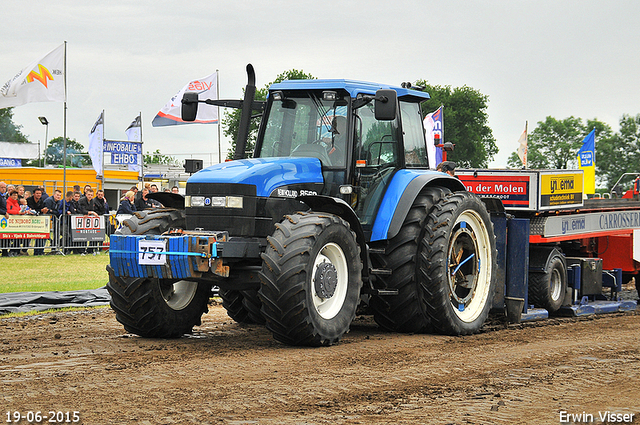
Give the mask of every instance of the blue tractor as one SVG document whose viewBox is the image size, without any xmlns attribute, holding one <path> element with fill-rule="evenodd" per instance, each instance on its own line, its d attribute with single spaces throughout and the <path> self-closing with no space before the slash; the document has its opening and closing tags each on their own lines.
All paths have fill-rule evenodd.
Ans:
<svg viewBox="0 0 640 425">
<path fill-rule="evenodd" d="M 492 309 L 496 280 L 496 244 L 491 217 L 483 200 L 468 191 L 458 179 L 429 168 L 420 105 L 430 95 L 410 88 L 347 80 L 306 80 L 286 81 L 270 86 L 267 102 L 254 101 L 255 77 L 251 65 L 244 100 L 233 101 L 198 99 L 197 93 L 186 93 L 183 102 L 183 120 L 194 120 L 199 103 L 243 108 L 235 161 L 213 165 L 192 175 L 187 181 L 186 196 L 158 194 L 166 208 L 136 213 L 111 240 L 108 287 L 117 319 L 129 332 L 148 337 L 176 337 L 189 332 L 200 323 L 214 285 L 220 288 L 219 293 L 230 317 L 239 322 L 265 324 L 277 340 L 290 345 L 324 346 L 334 344 L 347 332 L 361 303 L 381 327 L 395 332 L 434 332 L 456 335 L 477 333 Z M 252 110 L 262 116 L 253 159 L 243 158 Z"/>
</svg>

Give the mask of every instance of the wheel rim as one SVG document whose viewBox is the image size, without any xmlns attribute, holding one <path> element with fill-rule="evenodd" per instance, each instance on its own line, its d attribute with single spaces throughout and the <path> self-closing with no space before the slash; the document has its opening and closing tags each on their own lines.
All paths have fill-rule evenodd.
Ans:
<svg viewBox="0 0 640 425">
<path fill-rule="evenodd" d="M 188 306 L 193 299 L 197 291 L 198 283 L 184 280 L 160 285 L 163 298 L 169 307 L 174 310 L 181 310 Z"/>
<path fill-rule="evenodd" d="M 462 213 L 457 219 L 454 225 L 448 248 L 448 271 L 447 275 L 449 286 L 449 294 L 454 313 L 464 322 L 472 322 L 480 316 L 484 309 L 488 300 L 491 282 L 491 262 L 490 242 L 488 231 L 481 217 L 474 211 L 469 210 Z"/>
<path fill-rule="evenodd" d="M 557 301 L 560 297 L 562 289 L 562 277 L 559 270 L 557 268 L 553 268 L 550 278 L 550 282 L 551 298 L 553 301 Z"/>
<path fill-rule="evenodd" d="M 348 285 L 348 265 L 343 251 L 340 246 L 334 243 L 328 243 L 322 247 L 315 259 L 313 265 L 311 272 L 312 280 L 312 294 L 313 304 L 317 313 L 324 319 L 330 319 L 336 316 L 340 311 L 344 303 L 346 297 Z"/>
</svg>

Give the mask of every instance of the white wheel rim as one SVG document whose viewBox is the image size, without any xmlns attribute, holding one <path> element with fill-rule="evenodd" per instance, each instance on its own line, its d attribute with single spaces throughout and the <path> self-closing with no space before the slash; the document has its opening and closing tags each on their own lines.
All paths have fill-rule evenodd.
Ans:
<svg viewBox="0 0 640 425">
<path fill-rule="evenodd" d="M 346 297 L 348 286 L 348 265 L 343 251 L 340 246 L 334 243 L 328 243 L 322 247 L 315 259 L 311 271 L 311 288 L 313 304 L 318 314 L 325 319 L 330 319 L 336 316 L 340 311 L 344 303 Z M 331 264 L 335 269 L 337 280 L 335 290 L 331 296 L 326 298 L 319 296 L 316 289 L 317 270 L 324 263 Z"/>
<path fill-rule="evenodd" d="M 561 294 L 562 284 L 562 278 L 558 269 L 554 267 L 552 270 L 550 278 L 551 294 L 551 299 L 555 301 L 559 299 Z"/>
<path fill-rule="evenodd" d="M 491 282 L 492 253 L 488 230 L 480 216 L 474 210 L 466 210 L 458 217 L 453 227 L 452 237 L 449 242 L 447 261 L 447 279 L 449 286 L 449 293 L 453 310 L 460 320 L 469 323 L 477 319 L 483 311 L 488 301 Z"/>
<path fill-rule="evenodd" d="M 167 305 L 174 310 L 181 310 L 188 306 L 196 294 L 198 283 L 184 280 L 182 280 L 166 285 L 160 284 L 162 295 Z"/>
</svg>

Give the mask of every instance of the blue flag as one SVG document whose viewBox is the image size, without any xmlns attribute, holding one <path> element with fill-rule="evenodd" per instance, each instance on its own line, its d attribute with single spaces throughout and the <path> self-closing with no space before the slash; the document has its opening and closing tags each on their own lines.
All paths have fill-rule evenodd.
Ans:
<svg viewBox="0 0 640 425">
<path fill-rule="evenodd" d="M 577 156 L 579 168 L 583 170 L 584 174 L 584 189 L 585 193 L 591 194 L 595 193 L 595 128 L 583 139 L 583 145 L 577 153 Z"/>
</svg>

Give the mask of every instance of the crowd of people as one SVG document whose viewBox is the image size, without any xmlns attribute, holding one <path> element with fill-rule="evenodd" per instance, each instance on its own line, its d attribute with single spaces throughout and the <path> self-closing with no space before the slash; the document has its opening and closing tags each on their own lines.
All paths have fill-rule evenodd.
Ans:
<svg viewBox="0 0 640 425">
<path fill-rule="evenodd" d="M 111 210 L 103 190 L 94 190 L 88 183 L 82 190 L 77 184 L 74 189 L 63 194 L 61 190 L 56 189 L 52 195 L 48 195 L 43 187 L 36 187 L 31 194 L 23 185 L 15 185 L 0 181 L 0 217 L 14 215 L 48 215 L 52 217 L 52 234 L 61 237 L 65 247 L 73 246 L 69 232 L 63 237 L 57 227 L 61 222 L 61 217 L 75 215 L 94 216 L 109 215 Z M 146 183 L 144 188 L 140 192 L 135 185 L 123 196 L 116 214 L 130 214 L 150 208 L 163 207 L 158 201 L 148 198 L 147 194 L 159 191 L 157 185 Z M 2 256 L 27 255 L 27 250 L 30 246 L 30 240 L 18 239 L 3 240 L 1 248 Z M 90 242 L 88 246 L 69 248 L 69 252 L 77 253 L 92 252 L 97 250 L 95 242 Z M 35 239 L 34 255 L 44 255 L 44 249 L 47 239 Z M 174 186 L 170 191 L 178 194 L 178 187 Z"/>
</svg>

